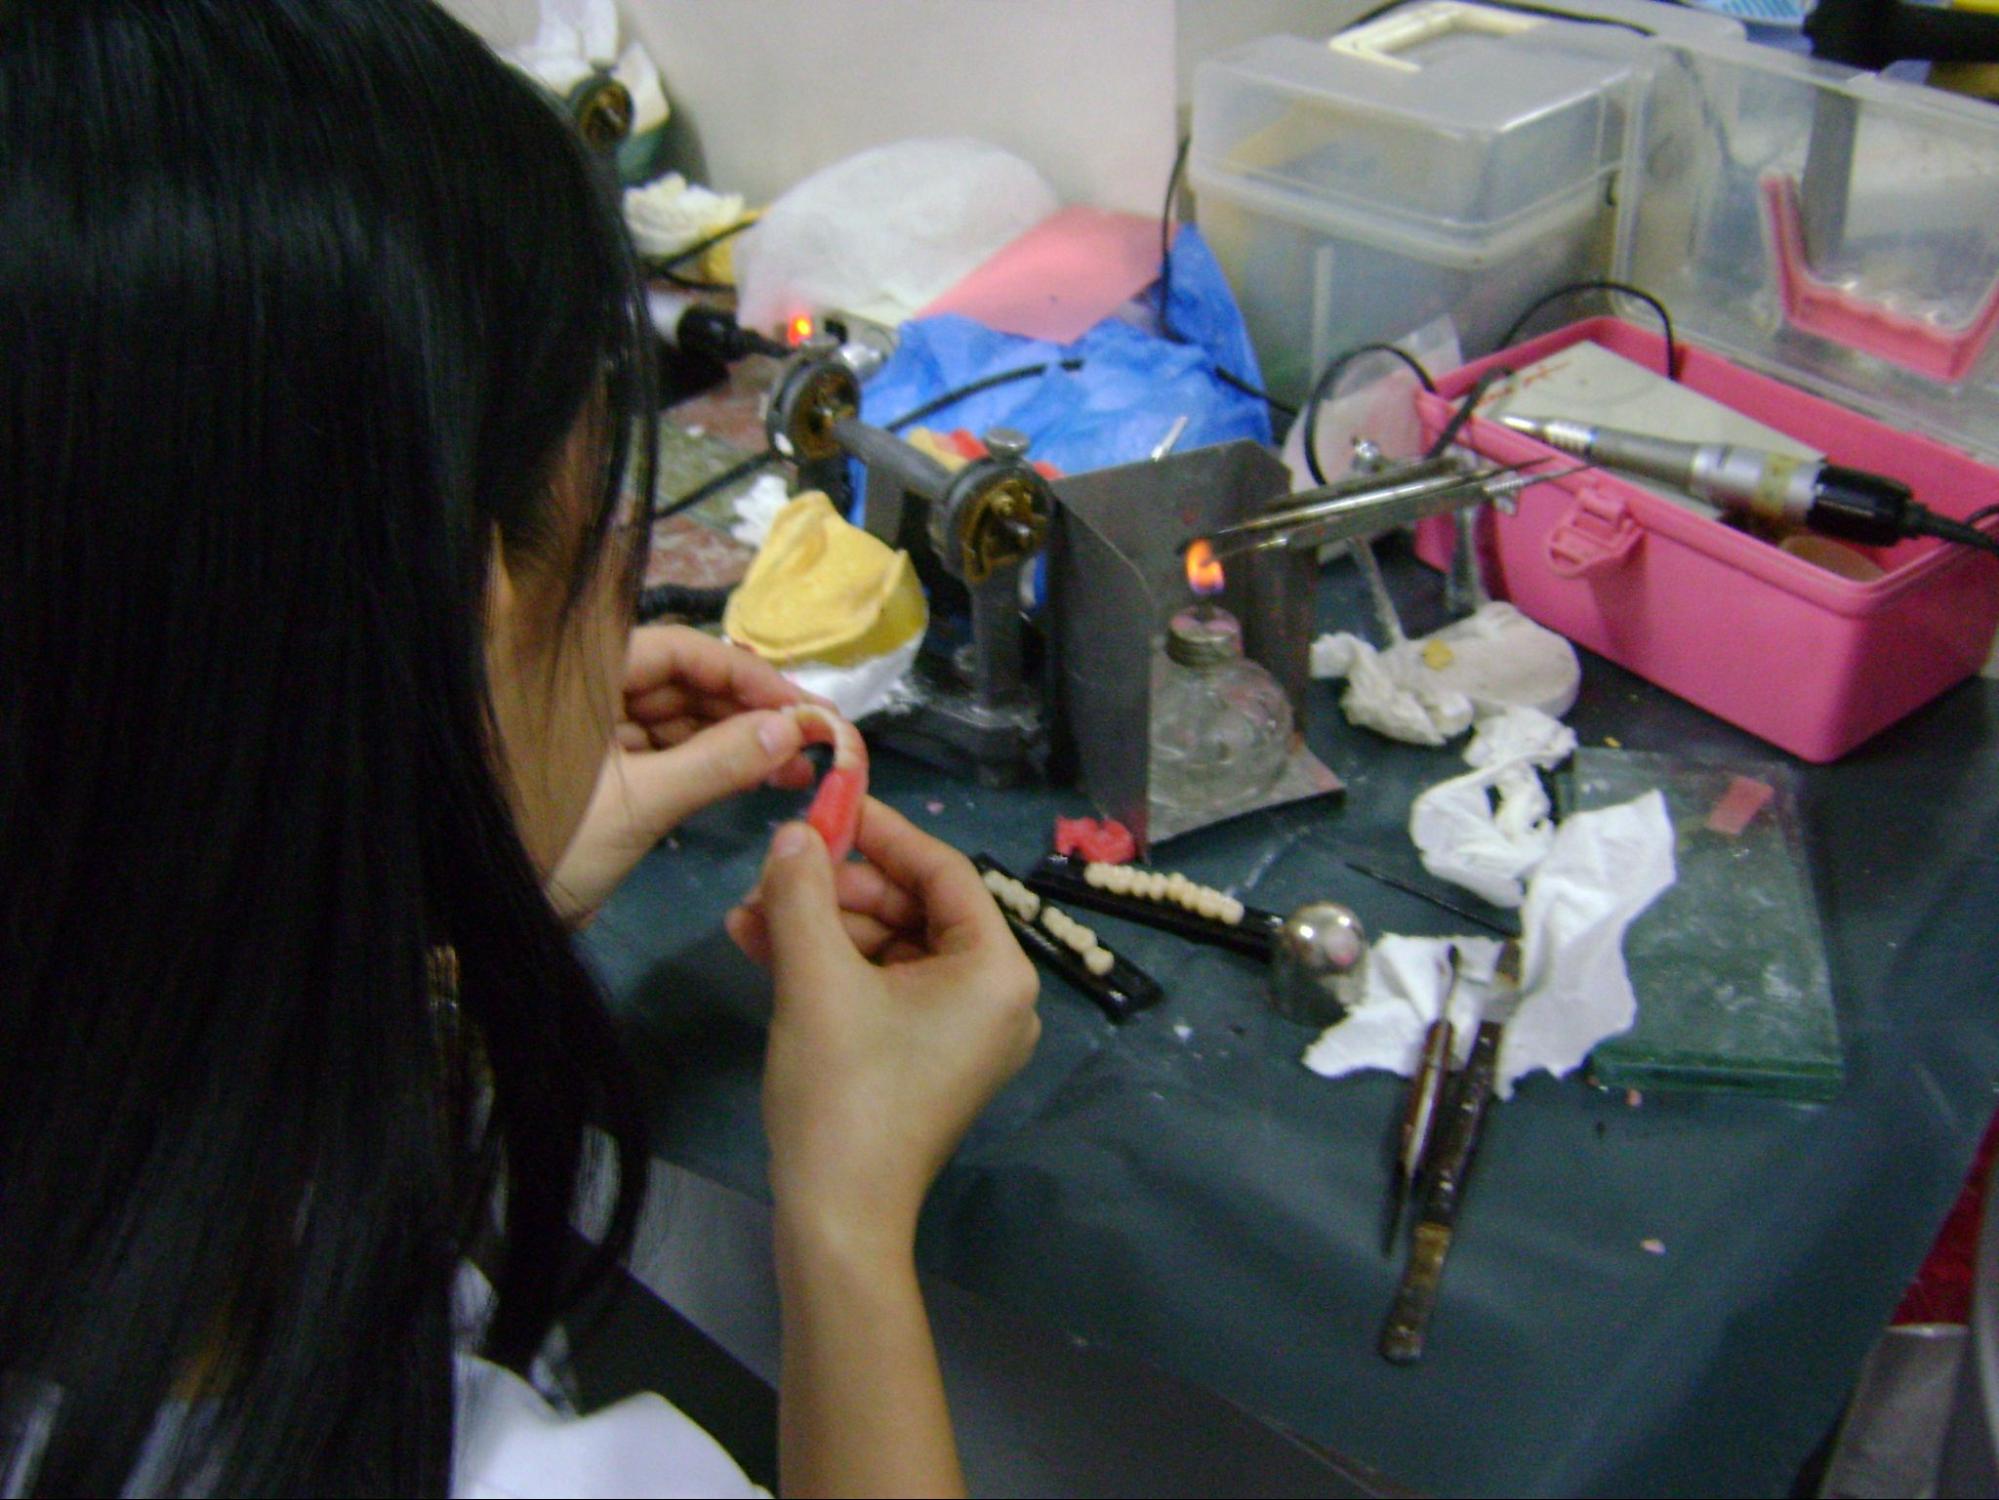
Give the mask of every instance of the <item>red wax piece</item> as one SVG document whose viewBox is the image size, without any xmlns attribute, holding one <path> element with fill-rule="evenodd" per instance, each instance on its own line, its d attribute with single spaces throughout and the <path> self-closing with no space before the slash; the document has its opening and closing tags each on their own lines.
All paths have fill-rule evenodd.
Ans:
<svg viewBox="0 0 1999 1500">
<path fill-rule="evenodd" d="M 1768 784 L 1748 777 L 1734 776 L 1727 789 L 1714 805 L 1706 821 L 1706 828 L 1730 837 L 1738 837 L 1774 795 L 1774 789 Z"/>
<path fill-rule="evenodd" d="M 842 717 L 815 705 L 799 704 L 788 710 L 799 726 L 807 743 L 824 743 L 833 747 L 833 764 L 821 780 L 819 788 L 806 813 L 806 821 L 823 839 L 834 863 L 843 861 L 854 845 L 868 784 L 868 757 L 865 742 L 857 729 Z"/>
<path fill-rule="evenodd" d="M 1116 820 L 1084 818 L 1072 819 L 1057 817 L 1054 840 L 1057 853 L 1067 856 L 1080 856 L 1090 862 L 1120 864 L 1133 860 L 1138 853 L 1135 838 L 1127 828 Z"/>
</svg>

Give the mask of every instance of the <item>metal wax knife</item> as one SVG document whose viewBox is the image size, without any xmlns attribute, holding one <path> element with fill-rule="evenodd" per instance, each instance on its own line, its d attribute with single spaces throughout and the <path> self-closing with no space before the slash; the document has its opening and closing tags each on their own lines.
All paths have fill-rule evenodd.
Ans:
<svg viewBox="0 0 1999 1500">
<path fill-rule="evenodd" d="M 1469 1174 L 1479 1144 L 1483 1119 L 1495 1085 L 1499 1047 L 1505 1026 L 1518 1005 L 1521 964 L 1520 943 L 1509 941 L 1503 944 L 1467 1064 L 1457 1074 L 1428 1164 L 1422 1210 L 1415 1229 L 1409 1261 L 1379 1344 L 1382 1356 L 1394 1363 L 1413 1363 L 1420 1359 Z"/>
<path fill-rule="evenodd" d="M 1455 1036 L 1449 1013 L 1459 987 L 1460 965 L 1456 944 L 1447 947 L 1448 977 L 1440 1014 L 1427 1029 L 1406 1097 L 1393 1152 L 1390 1193 L 1385 1217 L 1382 1254 L 1390 1257 L 1414 1188 L 1422 1169 L 1432 1137 Z"/>
</svg>

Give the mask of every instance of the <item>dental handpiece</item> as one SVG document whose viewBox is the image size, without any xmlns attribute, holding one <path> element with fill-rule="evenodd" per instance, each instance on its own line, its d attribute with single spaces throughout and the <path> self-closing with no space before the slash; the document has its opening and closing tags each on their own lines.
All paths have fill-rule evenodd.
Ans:
<svg viewBox="0 0 1999 1500">
<path fill-rule="evenodd" d="M 1747 446 L 1691 443 L 1571 420 L 1532 418 L 1508 414 L 1498 418 L 1503 425 L 1565 453 L 1675 486 L 1724 510 L 1865 545 L 1885 546 L 1910 536 L 1931 535 L 1962 543 L 1978 533 L 1913 501 L 1909 486 L 1883 475 Z"/>
</svg>

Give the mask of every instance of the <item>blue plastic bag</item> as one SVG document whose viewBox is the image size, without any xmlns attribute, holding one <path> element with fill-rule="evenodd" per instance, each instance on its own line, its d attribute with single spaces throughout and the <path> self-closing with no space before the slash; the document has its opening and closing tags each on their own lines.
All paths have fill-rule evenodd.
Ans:
<svg viewBox="0 0 1999 1500">
<path fill-rule="evenodd" d="M 1003 372 L 1047 363 L 1046 373 L 979 393 L 942 409 L 920 424 L 936 430 L 965 429 L 977 434 L 997 425 L 1019 429 L 1034 441 L 1030 454 L 1067 474 L 1145 459 L 1182 415 L 1189 419 L 1175 449 L 1189 449 L 1243 438 L 1271 442 L 1269 415 L 1264 403 L 1219 379 L 1218 366 L 1256 387 L 1262 382 L 1255 354 L 1229 286 L 1197 230 L 1184 226 L 1173 248 L 1169 295 L 1170 339 L 1157 332 L 1156 288 L 1131 315 L 1106 318 L 1068 346 L 993 331 L 956 314 L 916 320 L 903 324 L 898 352 L 863 390 L 863 417 L 885 426 L 943 393 Z M 1081 360 L 1078 370 L 1060 369 L 1063 360 Z"/>
</svg>

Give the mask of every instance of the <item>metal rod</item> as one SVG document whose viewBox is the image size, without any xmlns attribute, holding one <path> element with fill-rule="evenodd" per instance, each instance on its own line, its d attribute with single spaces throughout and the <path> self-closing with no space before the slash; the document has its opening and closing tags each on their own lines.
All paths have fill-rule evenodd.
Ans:
<svg viewBox="0 0 1999 1500">
<path fill-rule="evenodd" d="M 861 462 L 871 476 L 878 470 L 894 477 L 904 488 L 931 500 L 940 498 L 951 482 L 951 472 L 931 457 L 913 448 L 893 434 L 854 418 L 841 418 L 833 426 L 833 436 L 843 449 Z"/>
<path fill-rule="evenodd" d="M 1494 466 L 1469 472 L 1454 464 L 1445 472 L 1412 475 L 1376 476 L 1296 493 L 1284 507 L 1247 519 L 1209 537 L 1213 541 L 1292 529 L 1305 521 L 1394 506 L 1400 503 L 1415 503 L 1435 495 L 1454 492 L 1513 471 L 1510 466 Z M 1393 520 L 1385 520 L 1383 526 L 1398 524 Z"/>
<path fill-rule="evenodd" d="M 1208 539 L 1218 560 L 1268 546 L 1305 544 L 1322 546 L 1367 536 L 1539 484 L 1563 478 L 1596 465 L 1584 464 L 1546 474 L 1521 473 L 1521 465 L 1498 466 L 1466 475 L 1451 485 L 1425 484 L 1411 493 L 1389 491 L 1280 511 L 1209 535 Z"/>
<path fill-rule="evenodd" d="M 1308 543 L 1321 546 L 1373 535 L 1436 514 L 1449 512 L 1480 497 L 1484 483 L 1504 473 L 1496 468 L 1446 482 L 1433 480 L 1392 490 L 1292 508 L 1212 533 L 1208 539 L 1218 559 L 1263 546 Z"/>
<path fill-rule="evenodd" d="M 1368 539 L 1357 537 L 1348 543 L 1355 562 L 1367 587 L 1378 625 L 1385 637 L 1384 645 L 1391 648 L 1405 642 L 1406 635 L 1376 556 Z"/>
</svg>

